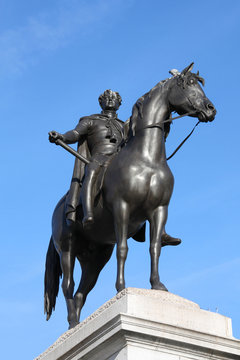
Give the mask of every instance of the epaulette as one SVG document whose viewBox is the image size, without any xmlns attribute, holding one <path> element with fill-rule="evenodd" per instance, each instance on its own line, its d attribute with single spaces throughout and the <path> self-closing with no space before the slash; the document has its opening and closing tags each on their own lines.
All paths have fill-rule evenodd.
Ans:
<svg viewBox="0 0 240 360">
<path fill-rule="evenodd" d="M 79 122 L 82 120 L 86 119 L 95 120 L 103 118 L 106 118 L 106 116 L 101 114 L 91 114 L 93 115 L 85 116 L 80 118 Z"/>
<path fill-rule="evenodd" d="M 85 116 L 80 118 L 79 122 L 84 119 L 96 120 L 103 119 L 109 118 L 105 115 L 101 114 L 91 114 L 93 115 Z M 118 120 L 121 124 L 125 124 L 123 123 L 125 122 L 117 118 L 115 119 Z"/>
</svg>

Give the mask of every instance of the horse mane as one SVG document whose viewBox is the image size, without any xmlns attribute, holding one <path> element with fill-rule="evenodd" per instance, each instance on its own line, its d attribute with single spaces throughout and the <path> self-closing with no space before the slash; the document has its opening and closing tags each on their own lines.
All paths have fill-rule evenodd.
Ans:
<svg viewBox="0 0 240 360">
<path fill-rule="evenodd" d="M 130 118 L 129 125 L 129 129 L 127 138 L 129 139 L 134 136 L 135 136 L 135 130 L 137 125 L 137 121 L 138 117 L 143 118 L 143 108 L 145 100 L 151 98 L 152 94 L 157 88 L 161 89 L 166 82 L 172 79 L 173 78 L 168 78 L 163 80 L 158 83 L 149 91 L 140 97 L 133 106 L 132 110 L 132 114 Z M 166 138 L 170 131 L 170 123 L 166 123 L 164 126 L 165 138 Z"/>
</svg>

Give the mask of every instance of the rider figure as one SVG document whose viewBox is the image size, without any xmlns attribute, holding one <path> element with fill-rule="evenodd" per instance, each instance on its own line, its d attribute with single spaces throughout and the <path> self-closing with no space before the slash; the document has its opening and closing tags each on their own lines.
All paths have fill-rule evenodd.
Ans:
<svg viewBox="0 0 240 360">
<path fill-rule="evenodd" d="M 89 151 L 91 156 L 90 163 L 86 166 L 84 179 L 81 190 L 81 196 L 84 215 L 82 222 L 84 226 L 93 223 L 94 219 L 93 220 L 94 187 L 102 166 L 107 166 L 113 154 L 117 152 L 121 143 L 123 140 L 123 122 L 117 118 L 117 111 L 121 104 L 122 100 L 118 92 L 115 92 L 111 90 L 107 90 L 99 96 L 99 103 L 102 109 L 101 114 L 96 114 L 81 118 L 74 130 L 69 131 L 64 134 L 60 134 L 54 131 L 49 133 L 49 138 L 50 142 L 54 142 L 58 139 L 62 140 L 66 143 L 70 144 L 86 140 Z"/>
</svg>

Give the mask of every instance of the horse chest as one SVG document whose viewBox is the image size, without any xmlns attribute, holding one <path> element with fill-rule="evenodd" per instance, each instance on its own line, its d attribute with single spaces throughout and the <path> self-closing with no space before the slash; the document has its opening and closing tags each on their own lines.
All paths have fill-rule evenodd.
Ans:
<svg viewBox="0 0 240 360">
<path fill-rule="evenodd" d="M 162 168 L 156 172 L 151 174 L 149 178 L 149 185 L 145 200 L 146 206 L 154 208 L 159 206 L 168 204 L 172 195 L 174 180 L 173 175 L 167 165 L 166 167 Z"/>
<path fill-rule="evenodd" d="M 173 189 L 174 179 L 172 173 L 167 164 L 164 164 L 160 167 L 152 168 L 144 167 L 135 173 L 130 182 L 126 188 L 125 194 L 128 199 L 128 203 L 132 208 L 132 206 L 143 209 L 154 209 L 159 206 L 167 205 L 169 203 Z"/>
</svg>

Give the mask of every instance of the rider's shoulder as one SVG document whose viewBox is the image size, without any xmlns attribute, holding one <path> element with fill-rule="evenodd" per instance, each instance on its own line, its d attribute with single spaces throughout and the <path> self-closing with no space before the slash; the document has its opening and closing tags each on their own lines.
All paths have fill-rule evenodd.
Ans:
<svg viewBox="0 0 240 360">
<path fill-rule="evenodd" d="M 79 122 L 83 121 L 85 121 L 83 122 L 88 121 L 103 119 L 104 121 L 104 116 L 103 116 L 100 114 L 91 114 L 93 115 L 85 116 L 80 118 Z"/>
</svg>

